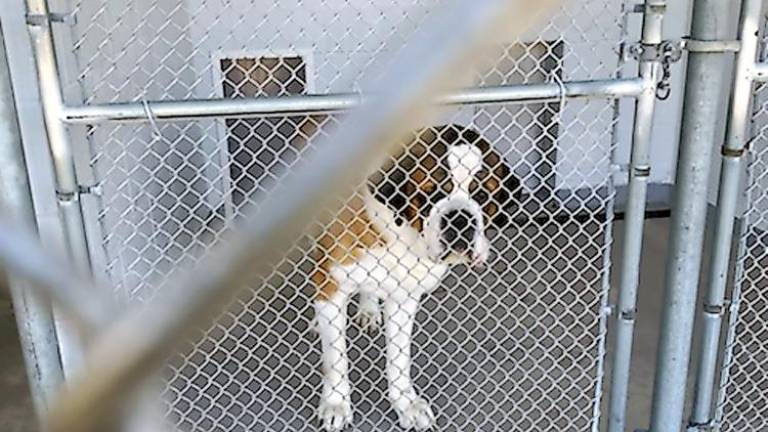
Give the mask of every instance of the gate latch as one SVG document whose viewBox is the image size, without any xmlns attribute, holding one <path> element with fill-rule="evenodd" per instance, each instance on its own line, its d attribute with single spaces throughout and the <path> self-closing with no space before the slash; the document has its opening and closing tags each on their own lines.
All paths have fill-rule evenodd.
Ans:
<svg viewBox="0 0 768 432">
<path fill-rule="evenodd" d="M 630 45 L 627 51 L 628 57 L 632 58 L 639 61 L 655 61 L 660 63 L 661 67 L 661 75 L 656 87 L 656 95 L 659 100 L 667 100 L 671 91 L 671 64 L 680 61 L 685 44 L 683 40 L 665 40 L 658 44 L 646 45 L 639 43 Z"/>
<path fill-rule="evenodd" d="M 97 196 L 102 196 L 102 186 L 98 184 L 94 185 L 78 185 L 78 194 L 82 195 L 85 194 L 89 194 Z"/>
<path fill-rule="evenodd" d="M 671 92 L 671 64 L 680 60 L 682 56 L 683 46 L 682 41 L 663 41 L 660 45 L 659 51 L 661 52 L 661 77 L 657 84 L 656 91 L 656 95 L 659 100 L 667 100 Z"/>
</svg>

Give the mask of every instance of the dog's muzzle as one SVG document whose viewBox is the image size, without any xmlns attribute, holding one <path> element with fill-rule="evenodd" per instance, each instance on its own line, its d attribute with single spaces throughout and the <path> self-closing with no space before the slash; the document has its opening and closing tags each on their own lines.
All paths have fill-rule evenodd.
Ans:
<svg viewBox="0 0 768 432">
<path fill-rule="evenodd" d="M 483 232 L 482 212 L 478 204 L 471 200 L 462 196 L 453 196 L 438 204 L 430 216 L 428 223 L 427 235 L 432 257 L 437 260 L 450 263 L 465 263 L 480 267 L 487 260 L 489 251 L 488 241 Z"/>
<path fill-rule="evenodd" d="M 453 209 L 442 215 L 440 222 L 440 240 L 447 254 L 452 251 L 461 254 L 465 253 L 472 248 L 479 230 L 480 221 L 467 209 Z"/>
</svg>

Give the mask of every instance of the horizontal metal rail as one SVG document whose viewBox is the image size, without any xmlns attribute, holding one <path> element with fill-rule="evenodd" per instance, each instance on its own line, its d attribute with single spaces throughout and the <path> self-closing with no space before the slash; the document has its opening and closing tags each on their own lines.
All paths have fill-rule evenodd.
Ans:
<svg viewBox="0 0 768 432">
<path fill-rule="evenodd" d="M 345 94 L 309 95 L 239 99 L 211 99 L 100 104 L 63 108 L 62 119 L 65 123 L 81 124 L 97 124 L 111 122 L 138 122 L 151 120 L 160 121 L 224 117 L 303 115 L 346 111 L 358 107 L 365 96 L 346 93 Z M 554 101 L 563 98 L 611 98 L 636 97 L 643 92 L 645 84 L 640 78 L 625 79 L 580 81 L 557 83 L 525 84 L 467 89 L 437 97 L 436 104 L 451 106 Z"/>
</svg>

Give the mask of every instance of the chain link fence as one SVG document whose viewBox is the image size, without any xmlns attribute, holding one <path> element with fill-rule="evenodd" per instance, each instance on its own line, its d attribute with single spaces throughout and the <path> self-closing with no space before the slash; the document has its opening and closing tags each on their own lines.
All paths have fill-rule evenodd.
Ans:
<svg viewBox="0 0 768 432">
<path fill-rule="evenodd" d="M 768 87 L 762 82 L 754 89 L 750 134 L 747 150 L 745 204 L 745 209 L 739 234 L 733 287 L 730 300 L 724 355 L 715 421 L 720 431 L 758 431 L 768 429 L 768 417 L 765 413 L 766 393 L 768 386 L 766 362 L 768 358 L 768 328 L 764 322 L 768 309 L 768 298 L 766 294 L 766 265 L 768 258 L 767 242 L 768 218 L 767 198 L 768 182 Z M 762 36 L 759 61 L 765 62 L 765 16 L 761 20 Z"/>
<path fill-rule="evenodd" d="M 766 431 L 768 277 L 768 86 L 768 67 L 764 53 L 753 61 L 764 11 L 761 0 L 743 0 L 738 42 L 726 39 L 726 20 L 710 20 L 730 6 L 721 0 L 696 0 L 690 37 L 680 43 L 662 37 L 665 1 L 647 0 L 642 7 L 619 0 L 568 2 L 552 19 L 517 38 L 500 32 L 483 41 L 491 54 L 465 64 L 461 91 L 439 100 L 447 107 L 346 202 L 348 206 L 311 226 L 279 263 L 254 278 L 211 326 L 199 329 L 167 363 L 161 378 L 163 414 L 181 431 L 313 430 L 348 420 L 346 410 L 323 419 L 329 377 L 334 371 L 351 382 L 351 431 L 400 430 L 424 422 L 424 409 L 403 422 L 403 408 L 391 400 L 393 384 L 410 381 L 431 407 L 436 430 L 600 430 L 609 317 L 615 311 L 609 431 L 625 430 L 633 335 L 655 103 L 670 86 L 670 65 L 687 49 L 687 75 L 701 80 L 686 83 L 676 194 L 651 418 L 653 432 L 679 430 L 686 398 L 694 399 L 688 430 Z M 220 0 L 133 0 L 118 9 L 111 0 L 72 0 L 66 14 L 50 14 L 47 0 L 25 0 L 51 161 L 59 227 L 77 268 L 90 266 L 129 313 L 111 318 L 108 299 L 97 298 L 99 283 L 85 280 L 59 261 L 47 268 L 43 250 L 12 229 L 0 229 L 0 259 L 35 282 L 27 300 L 48 302 L 47 294 L 74 316 L 72 326 L 85 329 L 92 371 L 106 380 L 75 382 L 73 399 L 58 398 L 51 424 L 58 431 L 98 426 L 126 398 L 114 384 L 148 370 L 183 327 L 206 313 L 202 299 L 215 299 L 241 263 L 277 240 L 239 249 L 231 234 L 260 238 L 245 216 L 255 207 L 275 228 L 288 224 L 274 215 L 312 206 L 298 194 L 287 206 L 266 199 L 294 173 L 305 173 L 302 162 L 328 151 L 331 136 L 386 71 L 434 15 L 459 3 L 448 0 Z M 693 326 L 694 278 L 703 254 L 704 194 L 709 155 L 696 146 L 719 145 L 719 115 L 727 116 L 714 241 L 700 323 L 702 331 L 694 392 L 684 391 Z M 616 174 L 622 172 L 618 144 L 631 113 L 634 117 L 620 292 L 616 305 L 609 304 Z M 440 276 L 435 288 L 418 294 L 413 330 L 391 301 L 424 266 L 425 259 Z M 53 361 L 68 373 L 77 366 L 79 347 L 67 323 L 55 323 L 59 350 Z M 204 268 L 219 273 L 192 286 L 188 303 L 171 295 L 180 284 L 179 272 Z M 746 194 L 732 278 L 727 254 L 741 186 Z M 737 52 L 728 111 L 712 104 L 727 85 L 725 56 Z M 375 141 L 374 125 L 397 123 L 371 115 L 371 130 L 353 131 L 335 144 Z M 121 335 L 137 357 L 119 360 L 104 354 L 117 346 L 103 335 Z M 379 329 L 370 298 L 352 291 L 381 295 L 389 321 Z M 150 317 L 158 336 L 125 334 L 138 327 L 136 317 Z M 640 43 L 627 37 L 635 13 L 643 18 Z M 624 55 L 638 61 L 638 75 L 622 78 Z M 14 178 L 8 181 L 39 201 L 42 191 Z M 749 92 L 753 99 L 749 144 L 744 147 Z M 485 235 L 491 252 L 483 269 L 468 265 L 483 257 Z M 26 133 L 7 127 L 20 146 L 34 119 L 25 121 Z M 90 420 L 81 415 L 89 404 L 106 406 Z M 623 110 L 617 98 L 636 97 L 635 111 Z M 341 299 L 341 315 L 328 312 L 332 297 Z M 747 185 L 737 185 L 744 153 Z M 163 308 L 161 299 L 183 303 L 177 311 Z M 389 107 L 422 108 L 406 98 Z M 222 244 L 231 246 L 230 254 L 211 253 Z M 321 189 L 344 177 L 328 175 Z M 450 214 L 465 214 L 457 229 Z M 481 34 L 469 24 L 461 36 Z M 414 82 L 427 83 L 414 67 Z M 9 91 L 0 104 L 13 105 Z M 460 262 L 444 266 L 445 256 Z"/>
<path fill-rule="evenodd" d="M 522 194 L 513 202 L 498 202 L 511 217 L 489 233 L 492 253 L 487 269 L 479 273 L 461 265 L 451 268 L 437 290 L 423 298 L 413 335 L 413 377 L 416 388 L 430 401 L 440 430 L 589 430 L 597 427 L 601 400 L 614 192 L 615 101 L 565 100 L 559 102 L 466 106 L 446 111 L 437 123 L 466 125 L 490 143 L 521 183 Z M 444 1 L 236 1 L 232 2 L 136 0 L 121 8 L 107 7 L 109 0 L 76 1 L 71 37 L 72 82 L 82 93 L 76 103 L 258 97 L 361 92 L 431 13 L 450 4 Z M 93 261 L 115 286 L 123 302 L 150 300 L 175 269 L 191 266 L 237 224 L 245 206 L 254 205 L 311 151 L 323 151 L 316 143 L 337 125 L 343 114 L 208 119 L 141 124 L 103 124 L 87 128 L 88 166 L 99 188 L 99 211 L 86 220 L 100 238 L 91 239 Z M 314 286 L 313 236 L 307 235 L 266 280 L 253 281 L 253 292 L 238 299 L 213 327 L 206 329 L 167 367 L 165 396 L 170 417 L 183 430 L 316 430 L 316 411 L 322 387 L 320 341 L 312 329 Z M 521 40 L 489 40 L 499 54 L 475 68 L 464 84 L 478 87 L 619 77 L 619 52 L 625 37 L 623 0 L 572 2 L 547 24 Z M 351 322 L 348 334 L 355 430 L 398 430 L 397 417 L 387 401 L 384 332 L 367 333 Z"/>
</svg>

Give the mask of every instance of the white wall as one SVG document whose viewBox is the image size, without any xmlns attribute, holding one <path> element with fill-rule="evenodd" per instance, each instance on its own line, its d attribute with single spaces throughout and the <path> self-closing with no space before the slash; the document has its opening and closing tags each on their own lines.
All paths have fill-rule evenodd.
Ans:
<svg viewBox="0 0 768 432">
<path fill-rule="evenodd" d="M 406 2 L 330 0 L 319 4 L 291 0 L 273 3 L 267 0 L 233 0 L 226 6 L 215 1 L 187 0 L 186 9 L 195 12 L 195 25 L 189 26 L 189 38 L 198 45 L 192 58 L 194 69 L 201 72 L 196 76 L 195 97 L 208 97 L 216 94 L 216 75 L 210 66 L 212 57 L 220 53 L 311 52 L 314 65 L 315 90 L 320 93 L 357 91 L 365 87 L 367 80 L 381 72 L 387 61 L 427 17 L 430 11 L 438 10 L 449 1 L 434 1 L 416 4 Z M 591 0 L 587 2 L 575 2 L 544 29 L 534 29 L 522 41 L 533 41 L 539 38 L 554 40 L 562 38 L 566 45 L 563 62 L 563 80 L 610 78 L 617 67 L 616 44 L 621 37 L 619 25 L 621 0 Z M 557 183 L 562 188 L 594 187 L 603 183 L 609 167 L 606 158 L 611 142 L 611 109 L 608 101 L 569 101 L 563 108 L 558 143 Z M 454 113 L 453 121 L 466 122 L 475 115 L 470 108 Z M 534 73 L 521 80 L 519 73 L 511 82 L 540 82 L 545 77 Z M 243 19 L 249 9 L 259 11 L 257 23 Z M 508 147 L 515 139 L 507 134 L 497 142 L 500 147 Z M 504 46 L 516 43 L 501 35 L 492 43 Z M 516 149 L 519 156 L 526 149 Z"/>
<path fill-rule="evenodd" d="M 212 59 L 219 53 L 310 51 L 314 59 L 315 89 L 320 93 L 354 91 L 365 85 L 361 80 L 380 71 L 390 56 L 427 17 L 429 13 L 451 3 L 447 0 L 413 3 L 384 0 L 331 0 L 320 3 L 292 0 L 273 1 L 269 0 L 186 0 L 182 3 L 162 2 L 156 7 L 156 0 L 134 0 L 130 11 L 100 8 L 98 3 L 83 3 L 78 14 L 79 26 L 96 36 L 91 24 L 103 27 L 102 37 L 88 37 L 79 49 L 82 58 L 90 60 L 84 82 L 88 89 L 98 88 L 89 99 L 96 101 L 135 100 L 143 94 L 146 98 L 204 98 L 218 95 Z M 565 80 L 610 78 L 615 68 L 622 0 L 591 0 L 587 2 L 572 2 L 545 31 L 533 30 L 525 40 L 564 38 L 566 46 L 563 68 Z M 594 172 L 594 163 L 610 143 L 610 134 L 600 130 L 611 128 L 609 115 L 601 102 L 569 101 L 560 117 L 569 132 L 561 130 L 559 170 L 560 184 L 566 188 L 600 183 L 603 174 Z M 669 100 L 658 104 L 654 137 L 652 182 L 669 183 L 673 180 L 682 85 L 677 84 Z M 670 2 L 665 26 L 666 38 L 677 38 L 687 33 L 689 5 L 683 2 Z M 618 156 L 627 160 L 632 103 L 626 101 L 621 107 Z M 639 36 L 639 14 L 630 14 L 630 42 Z M 626 76 L 634 74 L 635 65 L 631 62 L 624 67 Z M 673 78 L 679 84 L 680 64 L 673 68 Z M 502 36 L 496 42 L 511 43 Z"/>
</svg>

